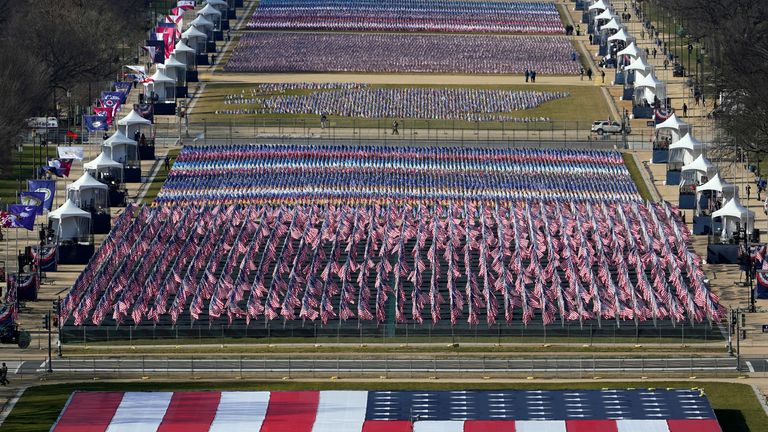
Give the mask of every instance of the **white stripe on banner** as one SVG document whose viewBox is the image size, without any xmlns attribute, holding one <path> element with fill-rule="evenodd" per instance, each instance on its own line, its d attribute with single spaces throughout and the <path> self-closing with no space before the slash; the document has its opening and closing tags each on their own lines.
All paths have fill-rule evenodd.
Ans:
<svg viewBox="0 0 768 432">
<path fill-rule="evenodd" d="M 224 432 L 259 431 L 265 418 L 270 396 L 270 392 L 241 392 L 222 392 L 216 415 L 209 429 L 210 432 Z"/>
<path fill-rule="evenodd" d="M 515 421 L 515 432 L 566 432 L 566 426 L 565 421 L 561 420 L 553 421 L 540 421 Z"/>
<path fill-rule="evenodd" d="M 120 404 L 107 429 L 107 432 L 152 432 L 156 431 L 163 419 L 173 394 L 172 392 L 127 392 L 124 395 Z"/>
<path fill-rule="evenodd" d="M 670 432 L 666 420 L 617 420 L 617 432 Z"/>
<path fill-rule="evenodd" d="M 463 432 L 464 428 L 464 421 L 418 421 L 414 423 L 413 432 Z"/>
<path fill-rule="evenodd" d="M 365 421 L 368 396 L 368 391 L 321 391 L 315 421 L 313 425 L 312 432 L 360 432 Z"/>
</svg>

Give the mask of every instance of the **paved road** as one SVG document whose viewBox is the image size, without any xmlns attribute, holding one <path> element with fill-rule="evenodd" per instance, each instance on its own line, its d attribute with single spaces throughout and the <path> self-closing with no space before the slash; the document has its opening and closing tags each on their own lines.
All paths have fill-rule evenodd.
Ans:
<svg viewBox="0 0 768 432">
<path fill-rule="evenodd" d="M 646 373 L 713 373 L 736 372 L 736 359 L 724 357 L 708 358 L 602 359 L 528 359 L 524 360 L 484 359 L 301 359 L 276 358 L 256 359 L 252 358 L 214 359 L 144 359 L 140 358 L 118 359 L 53 359 L 53 372 L 110 374 L 131 373 L 233 373 L 292 374 L 290 373 L 361 374 L 407 373 L 430 374 L 495 373 L 554 373 L 589 372 L 612 373 L 623 372 Z M 35 365 L 39 373 L 44 372 L 47 364 L 29 361 L 22 365 L 25 371 Z"/>
</svg>

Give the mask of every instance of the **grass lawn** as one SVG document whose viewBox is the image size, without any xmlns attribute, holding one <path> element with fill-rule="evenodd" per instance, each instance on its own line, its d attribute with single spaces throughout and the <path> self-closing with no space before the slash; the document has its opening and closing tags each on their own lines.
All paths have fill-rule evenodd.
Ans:
<svg viewBox="0 0 768 432">
<path fill-rule="evenodd" d="M 458 120 L 399 119 L 402 128 L 433 129 L 443 128 L 472 129 L 479 127 L 484 130 L 518 129 L 542 130 L 587 129 L 595 119 L 610 117 L 610 111 L 598 86 L 505 85 L 479 85 L 470 87 L 480 89 L 568 92 L 571 96 L 543 103 L 532 109 L 496 114 L 514 117 L 544 117 L 552 119 L 552 123 L 542 122 L 535 123 L 487 122 L 480 123 Z M 304 114 L 265 114 L 219 115 L 214 114 L 216 110 L 252 108 L 256 105 L 224 105 L 224 96 L 230 94 L 239 94 L 244 91 L 248 96 L 256 84 L 208 84 L 198 101 L 195 110 L 195 122 L 227 123 L 231 120 L 235 126 L 277 127 L 280 119 L 282 126 L 305 122 L 308 127 L 319 127 L 319 116 Z M 332 127 L 388 128 L 391 124 L 392 119 L 371 119 L 328 116 Z M 450 85 L 411 86 L 397 85 L 371 85 L 371 87 L 409 87 L 460 88 L 468 86 Z M 284 95 L 309 94 L 309 90 L 286 91 Z"/>
<path fill-rule="evenodd" d="M 724 432 L 760 432 L 768 430 L 768 419 L 749 385 L 724 383 L 656 382 L 621 382 L 617 383 L 597 382 L 561 384 L 547 383 L 522 383 L 518 384 L 484 383 L 473 384 L 433 382 L 416 383 L 378 382 L 367 383 L 359 382 L 224 382 L 145 382 L 93 382 L 69 384 L 45 385 L 28 388 L 3 425 L 3 431 L 47 431 L 52 426 L 70 395 L 74 390 L 93 391 L 164 391 L 217 390 L 423 390 L 453 390 L 472 389 L 483 390 L 506 389 L 541 389 L 545 390 L 568 389 L 636 388 L 654 387 L 659 388 L 690 388 L 695 385 L 704 390 L 708 397 Z"/>
<path fill-rule="evenodd" d="M 147 191 L 144 198 L 144 202 L 149 203 L 153 203 L 167 177 L 169 171 L 164 168 L 166 167 L 162 163 L 157 173 L 152 182 L 148 187 Z M 171 167 L 176 159 L 181 149 L 170 149 L 168 155 L 170 162 Z"/>
<path fill-rule="evenodd" d="M 648 188 L 648 186 L 643 178 L 639 168 L 634 159 L 632 154 L 628 153 L 622 153 L 625 165 L 629 171 L 629 173 L 633 181 L 636 185 L 640 195 L 644 200 L 653 201 L 651 194 Z"/>
</svg>

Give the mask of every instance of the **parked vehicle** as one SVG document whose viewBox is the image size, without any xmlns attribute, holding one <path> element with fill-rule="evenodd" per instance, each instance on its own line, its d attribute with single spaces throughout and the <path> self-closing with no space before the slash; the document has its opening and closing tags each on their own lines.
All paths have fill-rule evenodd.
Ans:
<svg viewBox="0 0 768 432">
<path fill-rule="evenodd" d="M 631 131 L 631 128 L 628 124 L 624 126 L 620 122 L 603 120 L 601 121 L 594 121 L 591 127 L 591 131 L 599 135 L 608 134 L 621 134 L 623 129 L 628 135 Z"/>
</svg>

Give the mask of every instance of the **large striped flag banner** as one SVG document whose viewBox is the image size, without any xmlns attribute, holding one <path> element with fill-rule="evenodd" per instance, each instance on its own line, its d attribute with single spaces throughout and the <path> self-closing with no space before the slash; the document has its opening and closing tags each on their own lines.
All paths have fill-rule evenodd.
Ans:
<svg viewBox="0 0 768 432">
<path fill-rule="evenodd" d="M 665 390 L 642 390 L 482 391 L 326 391 L 140 392 L 74 392 L 52 430 L 56 432 L 136 431 L 187 432 L 210 431 L 233 432 L 246 431 L 275 432 L 721 432 L 720 428 L 706 397 L 700 391 L 679 389 Z"/>
</svg>

